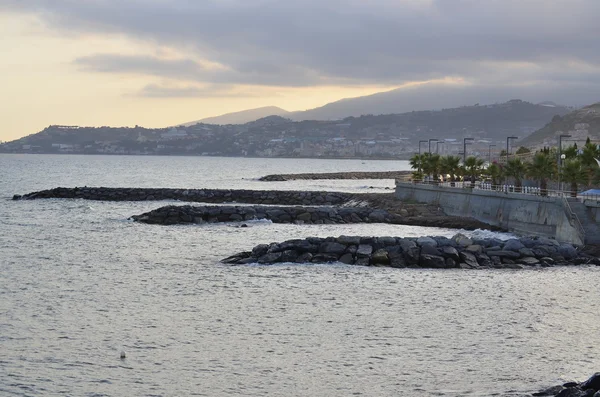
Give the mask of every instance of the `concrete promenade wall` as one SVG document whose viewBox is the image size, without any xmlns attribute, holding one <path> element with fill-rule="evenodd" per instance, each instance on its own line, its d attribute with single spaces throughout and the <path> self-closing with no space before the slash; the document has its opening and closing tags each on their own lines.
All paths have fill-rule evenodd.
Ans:
<svg viewBox="0 0 600 397">
<path fill-rule="evenodd" d="M 502 227 L 512 232 L 527 235 L 534 235 L 554 238 L 561 242 L 566 242 L 578 245 L 583 245 L 583 237 L 571 223 L 561 198 L 535 196 L 523 194 L 498 192 L 494 191 L 411 184 L 409 183 L 396 183 L 396 197 L 402 200 L 413 200 L 419 202 L 438 205 L 448 215 L 470 217 L 489 224 Z"/>
</svg>

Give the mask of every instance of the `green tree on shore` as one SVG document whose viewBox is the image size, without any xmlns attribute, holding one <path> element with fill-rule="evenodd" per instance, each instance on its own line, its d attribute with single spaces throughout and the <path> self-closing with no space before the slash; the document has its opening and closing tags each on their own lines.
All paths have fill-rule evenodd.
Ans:
<svg viewBox="0 0 600 397">
<path fill-rule="evenodd" d="M 522 189 L 522 181 L 525 177 L 527 172 L 527 168 L 525 164 L 521 159 L 517 158 L 511 158 L 508 162 L 505 168 L 505 175 L 514 179 L 515 188 L 515 192 L 521 193 Z"/>
<path fill-rule="evenodd" d="M 529 177 L 538 181 L 538 186 L 540 189 L 540 193 L 543 197 L 548 195 L 548 181 L 551 180 L 556 173 L 556 164 L 554 160 L 550 155 L 543 152 L 538 152 L 534 157 L 532 163 L 528 164 L 526 172 Z"/>
<path fill-rule="evenodd" d="M 565 161 L 561 169 L 561 179 L 570 184 L 571 197 L 577 197 L 578 185 L 586 183 L 588 179 L 587 171 L 585 167 L 579 159 L 571 159 Z"/>
<path fill-rule="evenodd" d="M 475 187 L 475 181 L 477 176 L 481 173 L 484 162 L 483 160 L 470 155 L 465 161 L 464 168 L 465 172 L 465 176 L 469 176 L 471 180 L 471 188 Z"/>
<path fill-rule="evenodd" d="M 460 157 L 456 156 L 449 155 L 441 158 L 440 162 L 441 170 L 442 174 L 449 175 L 451 186 L 454 187 L 455 185 L 456 179 L 459 174 L 460 170 Z"/>
<path fill-rule="evenodd" d="M 504 178 L 504 171 L 503 167 L 499 164 L 494 162 L 494 163 L 490 164 L 486 170 L 487 175 L 491 180 L 492 190 L 497 190 L 499 186 Z"/>
</svg>

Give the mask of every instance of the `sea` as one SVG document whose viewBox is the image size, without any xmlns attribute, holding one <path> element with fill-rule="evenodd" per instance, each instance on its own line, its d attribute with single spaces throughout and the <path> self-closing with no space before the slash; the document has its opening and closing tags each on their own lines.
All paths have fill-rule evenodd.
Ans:
<svg viewBox="0 0 600 397">
<path fill-rule="evenodd" d="M 320 190 L 356 192 L 391 192 L 393 180 L 335 180 L 259 182 L 259 176 L 276 173 L 409 170 L 406 161 L 58 155 L 4 155 L 0 156 L 0 396 L 512 396 L 524 396 L 539 389 L 570 380 L 582 380 L 600 369 L 600 267 L 564 267 L 524 270 L 447 270 L 372 268 L 337 264 L 223 265 L 218 260 L 256 245 L 295 238 L 348 235 L 393 236 L 453 235 L 459 232 L 480 237 L 512 237 L 483 230 L 471 232 L 440 228 L 377 224 L 337 225 L 302 225 L 249 222 L 247 229 L 233 223 L 165 226 L 133 223 L 130 217 L 173 202 L 110 202 L 63 199 L 12 201 L 11 196 L 49 188 L 82 186 Z"/>
</svg>

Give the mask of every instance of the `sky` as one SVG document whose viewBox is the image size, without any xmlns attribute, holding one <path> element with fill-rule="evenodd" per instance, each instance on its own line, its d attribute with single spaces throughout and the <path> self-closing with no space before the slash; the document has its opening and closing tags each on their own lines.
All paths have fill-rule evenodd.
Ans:
<svg viewBox="0 0 600 397">
<path fill-rule="evenodd" d="M 234 111 L 273 105 L 292 111 L 314 108 L 342 98 L 366 95 L 399 87 L 415 87 L 453 84 L 469 88 L 473 92 L 505 92 L 513 87 L 521 99 L 533 101 L 551 100 L 568 105 L 583 105 L 600 100 L 600 0 L 199 0 L 0 0 L 0 141 L 7 141 L 37 132 L 51 124 L 98 126 L 104 125 L 162 127 Z"/>
</svg>

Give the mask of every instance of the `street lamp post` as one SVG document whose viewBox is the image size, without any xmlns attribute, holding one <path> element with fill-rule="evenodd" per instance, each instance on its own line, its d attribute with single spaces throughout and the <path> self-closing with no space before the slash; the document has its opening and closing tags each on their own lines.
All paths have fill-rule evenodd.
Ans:
<svg viewBox="0 0 600 397">
<path fill-rule="evenodd" d="M 494 144 L 490 144 L 489 146 L 488 161 L 489 165 L 491 165 L 491 148 L 497 146 Z"/>
<path fill-rule="evenodd" d="M 425 140 L 420 140 L 419 143 L 419 157 L 418 162 L 419 160 L 419 165 L 418 169 L 419 175 L 421 172 L 421 164 L 422 160 L 421 155 L 421 143 L 426 143 L 429 141 Z"/>
<path fill-rule="evenodd" d="M 426 143 L 429 141 L 425 140 L 420 140 L 419 143 L 419 155 L 421 155 L 421 143 Z"/>
<path fill-rule="evenodd" d="M 429 148 L 428 152 L 429 152 L 430 155 L 431 153 L 431 143 L 434 142 L 438 142 L 438 139 L 429 139 L 428 142 Z"/>
<path fill-rule="evenodd" d="M 440 144 L 444 144 L 446 143 L 442 141 L 438 141 L 437 143 L 436 141 L 436 154 L 439 154 L 439 146 Z"/>
<path fill-rule="evenodd" d="M 565 138 L 570 138 L 573 136 L 569 135 L 559 135 L 558 156 L 557 166 L 558 174 L 558 188 L 561 192 L 563 190 L 561 187 L 561 174 L 560 176 L 562 165 L 562 161 L 564 158 L 562 154 L 562 139 Z"/>
<path fill-rule="evenodd" d="M 467 163 L 466 162 L 466 155 L 467 151 L 466 150 L 466 146 L 468 141 L 472 141 L 475 139 L 473 138 L 464 138 L 463 141 L 463 164 Z"/>
<path fill-rule="evenodd" d="M 518 139 L 518 137 L 514 136 L 510 136 L 506 138 L 506 164 L 508 164 L 509 156 L 509 141 L 512 139 Z"/>
</svg>

